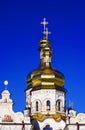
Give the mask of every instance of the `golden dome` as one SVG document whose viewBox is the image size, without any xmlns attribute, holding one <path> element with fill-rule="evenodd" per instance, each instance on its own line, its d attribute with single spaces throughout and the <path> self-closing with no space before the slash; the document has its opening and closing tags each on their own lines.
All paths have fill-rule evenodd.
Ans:
<svg viewBox="0 0 85 130">
<path fill-rule="evenodd" d="M 33 71 L 31 72 L 33 73 L 28 74 L 27 77 L 26 81 L 28 86 L 28 87 L 32 87 L 34 90 L 43 89 L 56 89 L 62 91 L 66 91 L 63 86 L 64 86 L 64 75 L 60 72 L 52 68 L 45 68 L 43 69 L 39 68 Z"/>
<path fill-rule="evenodd" d="M 52 50 L 50 46 L 50 42 L 51 43 L 48 38 L 48 34 L 50 33 L 46 27 L 44 30 L 44 35 L 42 39 L 41 39 L 39 43 L 40 47 L 39 49 L 40 51 L 40 64 L 39 68 L 36 69 L 27 75 L 26 81 L 27 83 L 27 89 L 25 90 L 29 89 L 30 86 L 33 89 L 31 90 L 46 89 L 57 89 L 61 91 L 65 91 L 66 93 L 66 90 L 64 88 L 64 75 L 60 72 L 59 71 L 52 68 L 51 62 L 52 54 Z"/>
</svg>

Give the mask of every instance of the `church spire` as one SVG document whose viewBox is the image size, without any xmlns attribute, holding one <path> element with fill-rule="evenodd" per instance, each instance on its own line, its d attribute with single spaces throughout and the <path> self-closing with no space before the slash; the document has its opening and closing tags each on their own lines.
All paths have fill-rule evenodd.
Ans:
<svg viewBox="0 0 85 130">
<path fill-rule="evenodd" d="M 45 35 L 43 37 L 40 41 L 40 57 L 41 63 L 41 67 L 49 67 L 47 68 L 51 67 L 51 61 L 52 53 L 50 45 L 50 41 L 48 39 L 48 35 L 52 32 L 49 32 L 47 27 L 45 26 L 49 23 L 46 21 L 46 17 L 45 19 L 44 17 L 43 22 L 40 23 L 43 24 L 44 28 L 43 34 Z"/>
</svg>

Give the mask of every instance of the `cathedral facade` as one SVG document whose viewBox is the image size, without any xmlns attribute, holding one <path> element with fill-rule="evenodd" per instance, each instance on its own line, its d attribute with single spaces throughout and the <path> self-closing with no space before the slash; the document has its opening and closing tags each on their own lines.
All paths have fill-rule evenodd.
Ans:
<svg viewBox="0 0 85 130">
<path fill-rule="evenodd" d="M 11 98 L 10 97 L 10 93 L 9 91 L 5 89 L 2 93 L 2 97 L 0 100 L 0 130 L 85 130 L 85 114 L 83 113 L 76 114 L 76 110 L 75 112 L 72 108 L 66 108 L 66 94 L 67 90 L 65 89 L 64 84 L 65 79 L 63 74 L 56 69 L 53 68 L 51 60 L 52 56 L 51 42 L 49 41 L 48 36 L 49 33 L 47 28 L 46 27 L 48 23 L 48 21 L 47 23 L 45 18 L 44 20 L 41 24 L 45 25 L 44 26 L 44 33 L 42 38 L 39 43 L 40 47 L 39 46 L 40 56 L 40 63 L 39 67 L 34 70 L 30 73 L 29 72 L 26 79 L 27 87 L 25 90 L 26 98 L 26 109 L 24 110 L 24 114 L 20 112 L 15 113 L 13 110 L 13 102 Z"/>
</svg>

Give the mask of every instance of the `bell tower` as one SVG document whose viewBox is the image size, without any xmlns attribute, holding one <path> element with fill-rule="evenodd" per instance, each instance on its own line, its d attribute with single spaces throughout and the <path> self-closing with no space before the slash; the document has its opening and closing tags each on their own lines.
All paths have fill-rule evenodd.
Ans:
<svg viewBox="0 0 85 130">
<path fill-rule="evenodd" d="M 39 43 L 40 47 L 39 46 L 40 56 L 40 66 L 36 69 L 32 71 L 32 72 L 28 74 L 26 79 L 27 87 L 25 91 L 26 95 L 26 108 L 29 114 L 31 115 L 32 119 L 36 119 L 37 122 L 39 126 L 39 128 L 36 128 L 36 130 L 40 128 L 40 130 L 44 130 L 48 126 L 54 130 L 59 128 L 63 129 L 65 126 L 65 118 L 66 120 L 65 111 L 65 98 L 66 90 L 64 87 L 64 75 L 60 72 L 52 67 L 52 61 L 51 63 L 52 55 L 51 43 L 50 40 L 48 38 L 48 34 L 50 34 L 50 33 L 46 27 L 48 23 L 45 18 L 44 18 L 43 22 L 40 23 L 44 25 L 43 37 L 40 41 Z M 38 127 L 34 125 L 36 124 L 33 125 L 36 127 Z M 55 125 L 58 124 L 57 126 Z M 53 125 L 52 123 L 53 121 Z"/>
</svg>

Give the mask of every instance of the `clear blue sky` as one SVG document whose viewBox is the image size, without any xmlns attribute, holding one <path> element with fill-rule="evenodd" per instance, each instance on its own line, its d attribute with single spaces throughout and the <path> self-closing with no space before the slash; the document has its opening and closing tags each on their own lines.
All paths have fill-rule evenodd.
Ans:
<svg viewBox="0 0 85 130">
<path fill-rule="evenodd" d="M 85 112 L 85 96 L 84 98 L 85 92 L 85 5 L 84 0 L 79 1 L 73 0 L 42 0 L 44 1 L 36 0 L 30 0 L 32 1 L 26 0 L 1 0 L 0 3 L 0 94 L 4 89 L 4 87 L 3 83 L 6 78 L 9 82 L 8 89 L 11 93 L 11 97 L 15 103 L 14 108 L 15 111 L 22 111 L 25 107 L 25 96 L 24 91 L 26 88 L 26 81 L 25 83 L 27 73 L 31 71 L 36 68 L 39 64 L 39 50 L 38 52 L 39 45 L 39 41 L 42 37 L 43 27 L 40 23 L 45 16 L 46 18 L 49 23 L 48 27 L 51 32 L 51 34 L 48 39 L 50 39 L 52 44 L 51 44 L 53 51 L 53 56 L 52 60 L 53 64 L 53 67 L 58 69 L 60 71 L 65 75 L 65 88 L 68 90 L 67 93 L 66 99 L 67 103 L 67 107 L 70 101 L 74 102 L 74 109 L 79 111 L 77 112 Z"/>
</svg>

